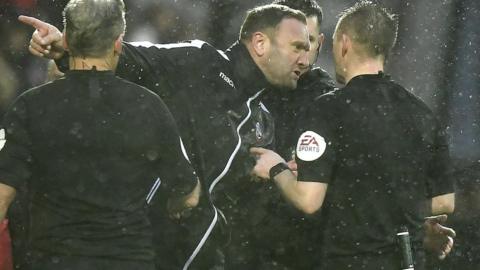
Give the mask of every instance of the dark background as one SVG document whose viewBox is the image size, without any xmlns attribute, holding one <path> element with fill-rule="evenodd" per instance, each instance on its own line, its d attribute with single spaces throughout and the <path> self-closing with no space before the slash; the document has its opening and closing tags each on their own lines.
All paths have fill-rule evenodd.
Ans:
<svg viewBox="0 0 480 270">
<path fill-rule="evenodd" d="M 386 0 L 378 1 L 399 15 L 400 25 L 398 42 L 387 65 L 387 71 L 392 77 L 421 98 L 437 113 L 450 136 L 451 154 L 454 162 L 457 187 L 456 211 L 448 223 L 456 228 L 458 235 L 454 250 L 441 269 L 480 269 L 480 233 L 477 228 L 480 224 L 480 105 L 480 5 L 480 0 L 440 0 L 430 1 Z M 225 49 L 236 40 L 241 23 L 247 9 L 270 1 L 235 0 L 125 0 L 127 11 L 127 41 L 137 41 L 146 40 L 158 43 L 173 42 L 197 38 L 207 41 L 220 49 Z M 14 98 L 23 91 L 46 81 L 47 61 L 29 55 L 27 48 L 32 29 L 17 22 L 16 17 L 21 14 L 34 16 L 47 21 L 62 29 L 61 12 L 67 0 L 0 0 L 0 114 L 2 114 Z M 324 21 L 322 29 L 327 38 L 317 64 L 333 75 L 331 52 L 331 39 L 338 13 L 355 2 L 350 0 L 319 1 L 324 10 Z"/>
</svg>

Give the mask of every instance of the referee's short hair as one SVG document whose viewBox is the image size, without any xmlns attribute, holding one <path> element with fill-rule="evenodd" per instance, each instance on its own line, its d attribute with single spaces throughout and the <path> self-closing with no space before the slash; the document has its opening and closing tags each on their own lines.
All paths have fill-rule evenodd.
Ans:
<svg viewBox="0 0 480 270">
<path fill-rule="evenodd" d="M 125 6 L 123 0 L 70 0 L 63 11 L 64 24 L 68 45 L 69 53 L 71 56 L 90 57 L 103 57 L 112 46 L 113 42 L 122 34 L 125 32 Z"/>
<path fill-rule="evenodd" d="M 313 16 L 317 17 L 319 30 L 323 19 L 323 11 L 319 4 L 314 0 L 275 0 L 271 3 L 274 4 L 283 5 L 291 8 L 297 10 L 301 11 L 305 14 L 307 18 Z"/>
<path fill-rule="evenodd" d="M 396 42 L 398 27 L 398 21 L 396 16 L 377 4 L 370 1 L 363 0 L 339 14 L 340 18 L 336 30 L 338 39 L 339 34 L 346 33 L 354 42 L 363 47 L 364 51 L 368 56 L 373 57 L 382 56 L 386 59 Z"/>
<path fill-rule="evenodd" d="M 242 42 L 246 42 L 250 40 L 252 36 L 255 32 L 262 32 L 266 33 L 269 37 L 273 39 L 273 34 L 280 23 L 283 19 L 292 18 L 296 19 L 306 24 L 306 18 L 304 13 L 298 10 L 292 9 L 286 6 L 273 4 L 269 4 L 257 7 L 256 7 L 248 11 L 245 19 L 240 30 L 239 38 Z"/>
</svg>

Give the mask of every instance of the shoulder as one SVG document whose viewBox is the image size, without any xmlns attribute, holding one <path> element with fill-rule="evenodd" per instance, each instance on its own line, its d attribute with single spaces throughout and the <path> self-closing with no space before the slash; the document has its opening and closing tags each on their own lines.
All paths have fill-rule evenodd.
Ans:
<svg viewBox="0 0 480 270">
<path fill-rule="evenodd" d="M 40 97 L 38 96 L 44 96 L 48 95 L 52 93 L 63 89 L 63 86 L 66 82 L 65 78 L 63 77 L 53 81 L 47 82 L 38 86 L 29 89 L 24 92 L 18 96 L 16 100 L 23 100 L 27 101 L 31 100 L 34 101 Z"/>
<path fill-rule="evenodd" d="M 399 99 L 404 99 L 405 103 L 410 105 L 411 110 L 410 113 L 425 115 L 431 117 L 435 117 L 432 115 L 434 115 L 433 111 L 428 106 L 421 98 L 401 85 L 392 80 L 387 81 L 388 87 L 389 87 L 393 88 L 391 89 L 396 92 Z"/>
<path fill-rule="evenodd" d="M 318 96 L 311 102 L 306 106 L 302 108 L 299 118 L 299 122 L 309 122 L 311 123 L 320 122 L 324 123 L 329 122 L 336 122 L 339 117 L 342 104 L 341 104 L 340 100 L 341 91 L 337 89 L 333 90 Z"/>
<path fill-rule="evenodd" d="M 157 99 L 161 98 L 155 93 L 149 89 L 135 83 L 116 76 L 115 78 L 116 86 L 117 84 L 115 91 L 120 91 L 125 94 L 129 95 L 133 95 L 143 100 L 150 100 L 156 102 Z"/>
<path fill-rule="evenodd" d="M 314 91 L 321 94 L 331 91 L 335 88 L 335 82 L 328 73 L 324 70 L 320 68 L 315 68 L 304 74 L 299 82 L 299 88 L 310 91 Z"/>
<path fill-rule="evenodd" d="M 314 68 L 309 72 L 312 77 L 316 79 L 316 81 L 322 82 L 324 84 L 333 87 L 335 86 L 335 82 L 328 72 L 323 69 L 319 67 L 315 67 L 317 68 Z"/>
</svg>

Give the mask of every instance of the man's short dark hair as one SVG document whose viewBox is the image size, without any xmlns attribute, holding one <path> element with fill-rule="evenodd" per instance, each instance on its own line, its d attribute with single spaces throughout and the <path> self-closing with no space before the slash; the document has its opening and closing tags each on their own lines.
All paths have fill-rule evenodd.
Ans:
<svg viewBox="0 0 480 270">
<path fill-rule="evenodd" d="M 355 4 L 355 5 L 347 9 L 340 14 L 339 24 L 337 27 L 337 34 L 346 33 L 357 43 L 363 46 L 367 55 L 372 57 L 379 56 L 384 56 L 386 59 L 396 42 L 398 27 L 398 21 L 395 15 L 379 5 L 370 1 L 362 1 Z"/>
<path fill-rule="evenodd" d="M 275 4 L 287 6 L 293 9 L 302 11 L 306 16 L 307 18 L 313 16 L 317 17 L 319 30 L 323 19 L 323 11 L 319 4 L 314 0 L 276 0 L 271 3 Z"/>
<path fill-rule="evenodd" d="M 283 19 L 291 18 L 296 19 L 306 24 L 306 18 L 304 13 L 298 10 L 292 9 L 286 6 L 280 5 L 271 4 L 267 5 L 256 7 L 248 11 L 245 19 L 242 25 L 240 32 L 239 39 L 242 41 L 246 41 L 250 40 L 253 34 L 258 31 L 264 32 L 268 35 L 270 30 L 275 30 Z"/>
<path fill-rule="evenodd" d="M 63 11 L 64 23 L 69 51 L 70 55 L 74 56 L 91 57 L 103 57 L 112 46 L 113 42 L 125 31 L 125 6 L 122 0 L 70 0 Z"/>
</svg>

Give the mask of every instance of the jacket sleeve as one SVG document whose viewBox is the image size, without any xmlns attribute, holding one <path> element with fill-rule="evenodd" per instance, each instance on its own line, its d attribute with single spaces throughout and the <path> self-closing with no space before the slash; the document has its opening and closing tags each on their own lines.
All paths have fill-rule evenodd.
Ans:
<svg viewBox="0 0 480 270">
<path fill-rule="evenodd" d="M 445 131 L 438 128 L 438 123 L 434 136 L 434 143 L 430 147 L 430 152 L 431 156 L 430 163 L 428 167 L 427 195 L 429 198 L 450 193 L 454 193 L 454 180 L 452 174 L 452 163 L 450 159 L 448 143 L 447 142 L 447 136 Z"/>
<path fill-rule="evenodd" d="M 331 180 L 334 173 L 335 164 L 337 160 L 336 153 L 336 138 L 334 125 L 330 122 L 335 118 L 327 116 L 328 112 L 326 104 L 321 100 L 311 104 L 310 108 L 303 112 L 299 118 L 296 131 L 297 135 L 295 158 L 298 168 L 298 175 L 297 179 L 300 181 L 317 182 L 328 184 Z"/>
<path fill-rule="evenodd" d="M 158 123 L 162 123 L 161 127 L 157 127 L 158 129 L 155 134 L 159 134 L 157 141 L 160 147 L 159 156 L 157 160 L 158 175 L 159 175 L 163 185 L 171 195 L 175 196 L 188 194 L 195 188 L 198 179 L 196 174 L 190 163 L 189 159 L 187 155 L 173 118 L 165 104 L 157 97 L 153 106 L 155 115 L 158 119 Z"/>
<path fill-rule="evenodd" d="M 181 76 L 190 71 L 195 64 L 202 63 L 202 48 L 206 43 L 198 40 L 194 40 L 182 43 L 166 44 L 153 44 L 149 42 L 135 42 L 123 44 L 123 51 L 116 70 L 116 74 L 123 78 L 148 88 L 159 94 L 162 98 L 169 95 L 168 91 L 175 90 L 175 84 L 182 80 Z M 157 87 L 157 86 L 168 84 L 173 87 Z"/>
</svg>

